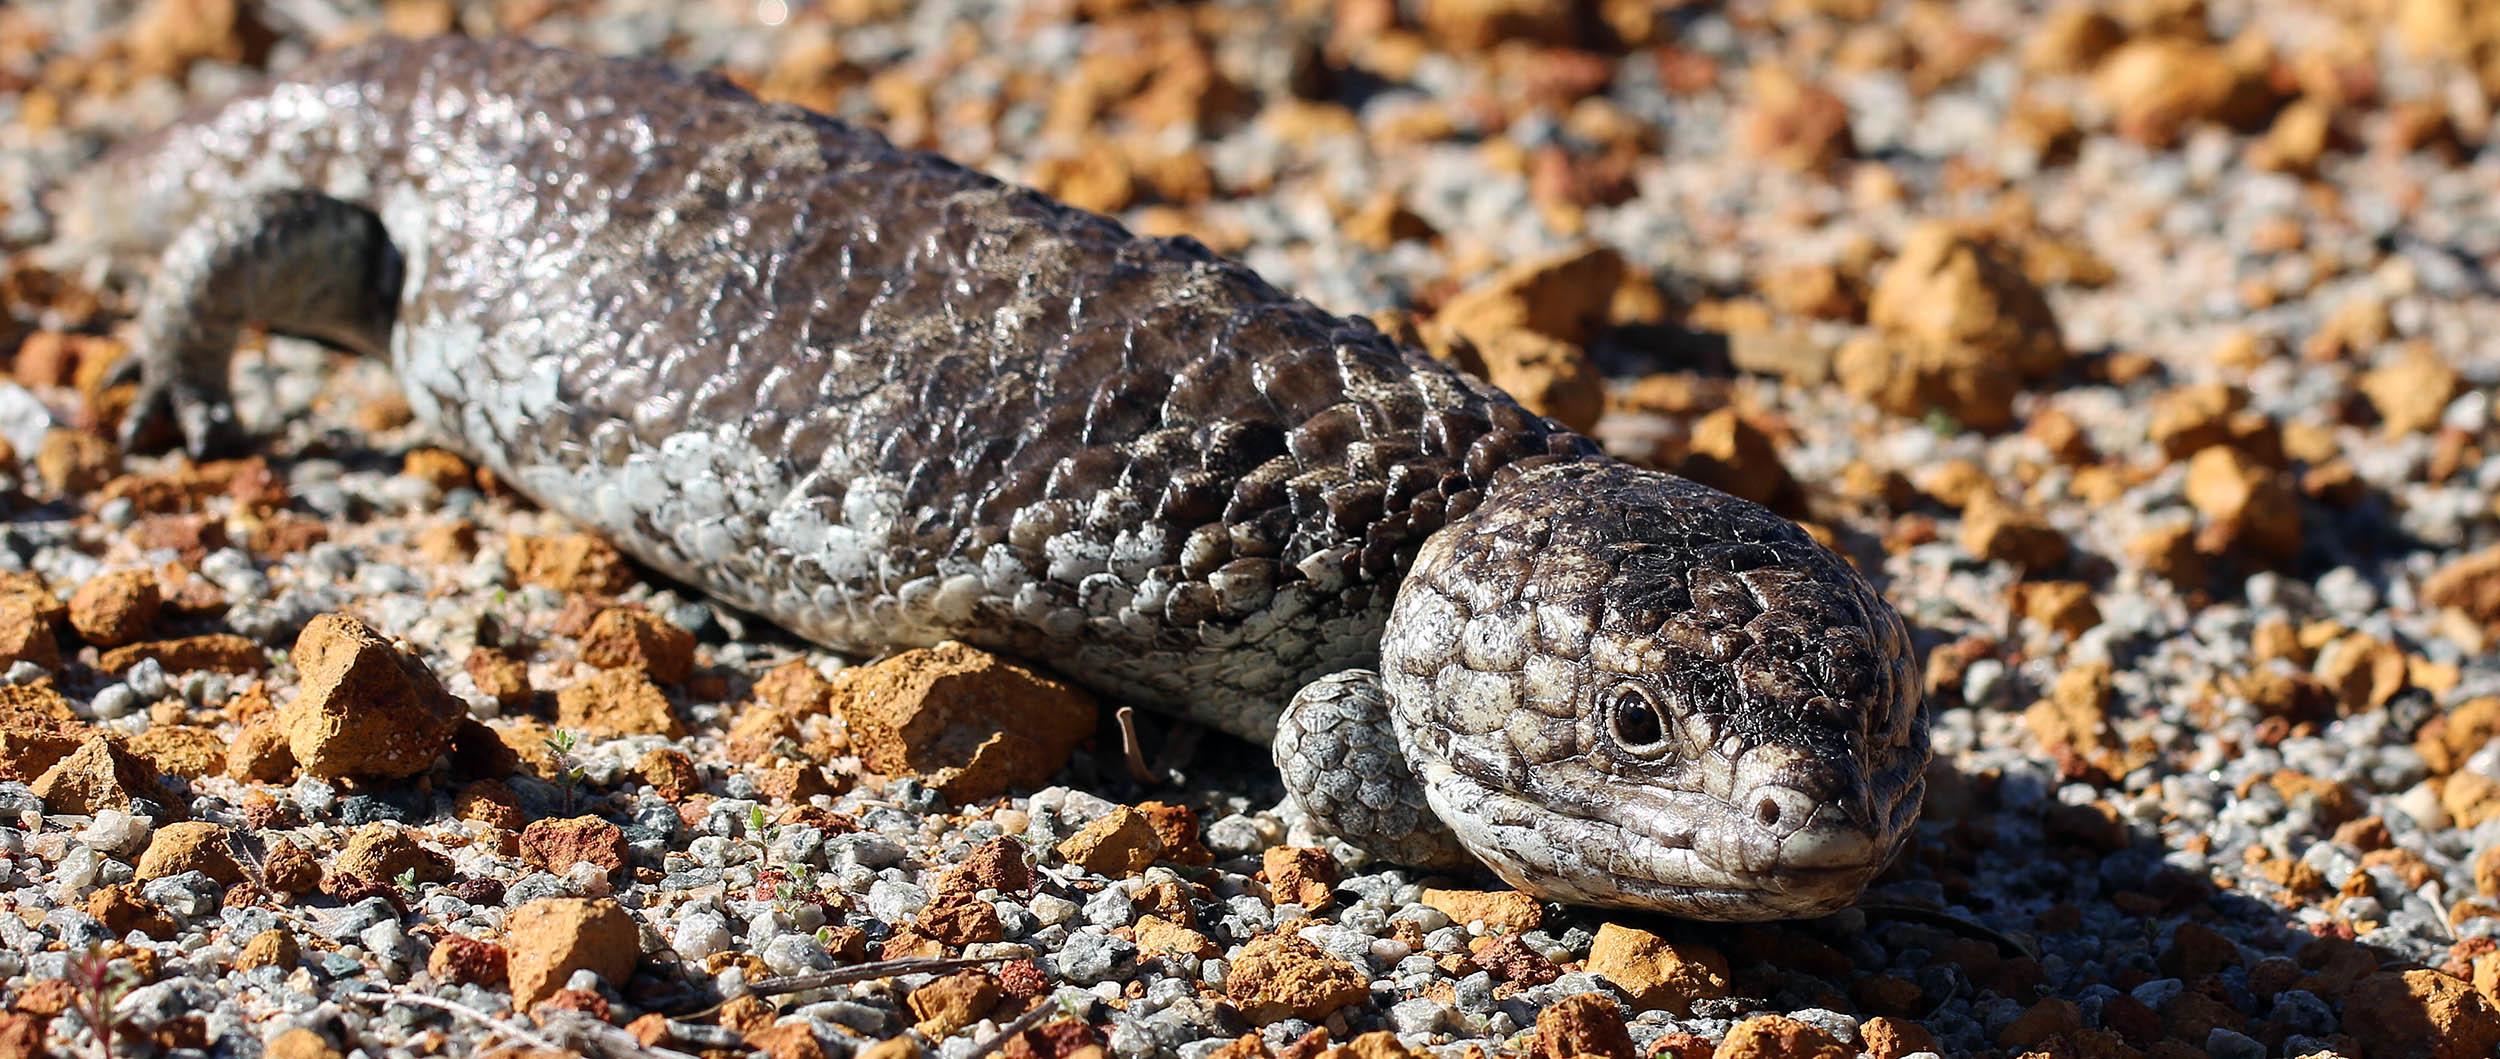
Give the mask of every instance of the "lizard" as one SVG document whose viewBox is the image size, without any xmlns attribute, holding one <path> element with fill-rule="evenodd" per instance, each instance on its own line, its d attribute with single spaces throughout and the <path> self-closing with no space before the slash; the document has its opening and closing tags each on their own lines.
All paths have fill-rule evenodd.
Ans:
<svg viewBox="0 0 2500 1059">
<path fill-rule="evenodd" d="M 603 535 L 647 566 L 835 650 L 869 657 L 952 639 L 1037 662 L 1102 694 L 1268 744 L 1292 798 L 1321 826 L 1384 859 L 1439 870 L 1477 864 L 1542 899 L 1732 921 L 1814 916 L 1850 905 L 1900 848 L 1923 799 L 1929 720 L 1906 627 L 1865 577 L 1786 517 L 1683 478 L 1626 463 L 1476 378 L 1292 295 L 1189 238 L 1155 238 L 853 126 L 650 60 L 602 58 L 507 40 L 382 40 L 333 52 L 111 154 L 74 211 L 103 244 L 161 252 L 136 314 L 128 441 L 164 429 L 199 458 L 248 446 L 227 379 L 236 335 L 249 324 L 389 361 L 417 420 L 521 493 Z"/>
</svg>

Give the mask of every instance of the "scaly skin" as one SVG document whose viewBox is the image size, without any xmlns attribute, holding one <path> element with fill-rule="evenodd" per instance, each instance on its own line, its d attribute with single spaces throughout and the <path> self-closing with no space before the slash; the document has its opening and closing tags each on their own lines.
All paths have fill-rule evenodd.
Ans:
<svg viewBox="0 0 2500 1059">
<path fill-rule="evenodd" d="M 1681 480 L 1623 465 L 1481 382 L 1278 290 L 1189 240 L 1137 239 L 1116 224 L 829 120 L 650 63 L 604 60 L 508 42 L 384 42 L 327 56 L 253 94 L 122 151 L 95 184 L 114 204 L 71 219 L 123 242 L 172 244 L 141 311 L 142 398 L 132 431 L 171 416 L 195 452 L 239 444 L 224 384 L 234 328 L 248 321 L 390 358 L 421 421 L 542 504 L 593 527 L 651 566 L 836 649 L 868 655 L 955 638 L 1046 664 L 1100 691 L 1264 742 L 1296 711 L 1277 753 L 1297 796 L 1359 844 L 1432 865 L 1475 856 L 1522 888 L 1559 899 L 1736 919 L 1815 914 L 1850 902 L 1907 833 L 1927 752 L 1924 713 L 1900 622 L 1854 572 L 1775 514 Z M 1651 727 L 1618 701 L 1626 685 L 1647 689 Z"/>
</svg>

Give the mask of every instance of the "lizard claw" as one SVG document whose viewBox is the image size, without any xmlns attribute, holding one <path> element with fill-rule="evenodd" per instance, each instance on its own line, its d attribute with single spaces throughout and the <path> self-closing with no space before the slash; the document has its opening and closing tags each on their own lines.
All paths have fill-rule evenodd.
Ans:
<svg viewBox="0 0 2500 1059">
<path fill-rule="evenodd" d="M 148 378 L 143 370 L 139 391 L 122 420 L 119 441 L 125 451 L 157 451 L 171 446 L 167 443 L 177 436 L 184 451 L 197 462 L 241 451 L 244 440 L 230 396 L 208 394 L 179 382 L 169 383 Z"/>
<path fill-rule="evenodd" d="M 141 357 L 134 355 L 125 355 L 113 361 L 106 371 L 101 384 L 106 388 L 126 384 L 138 384 L 144 381 L 145 373 Z"/>
</svg>

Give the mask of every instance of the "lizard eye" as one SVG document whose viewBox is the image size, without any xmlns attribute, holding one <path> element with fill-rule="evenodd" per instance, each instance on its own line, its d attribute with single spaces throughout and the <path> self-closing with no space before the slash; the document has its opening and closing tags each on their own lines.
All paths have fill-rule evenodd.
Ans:
<svg viewBox="0 0 2500 1059">
<path fill-rule="evenodd" d="M 1664 752 L 1669 724 L 1646 691 L 1637 685 L 1625 684 L 1615 690 L 1609 708 L 1609 727 L 1617 743 L 1624 749 L 1642 757 L 1650 757 Z"/>
</svg>

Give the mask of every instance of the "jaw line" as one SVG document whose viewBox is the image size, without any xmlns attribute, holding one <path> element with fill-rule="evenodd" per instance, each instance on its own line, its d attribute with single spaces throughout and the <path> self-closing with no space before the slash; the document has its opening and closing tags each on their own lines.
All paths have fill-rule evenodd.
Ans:
<svg viewBox="0 0 2500 1059">
<path fill-rule="evenodd" d="M 1685 830 L 1681 845 L 1668 836 L 1580 812 L 1568 801 L 1538 802 L 1438 761 L 1420 771 L 1429 803 L 1474 855 L 1512 886 L 1545 898 L 1576 904 L 1643 909 L 1711 920 L 1803 919 L 1853 905 L 1867 884 L 1890 860 L 1900 842 L 1878 844 L 1879 858 L 1860 866 L 1779 869 L 1754 885 L 1704 856 L 1690 840 L 1697 829 Z M 1722 885 L 1665 882 L 1656 877 L 1656 856 L 1678 856 L 1722 881 Z M 1607 857 L 1608 852 L 1641 850 L 1638 858 Z M 1625 864 L 1641 869 L 1635 873 L 1615 870 Z M 1564 834 L 1555 834 L 1557 820 L 1565 823 Z"/>
</svg>

